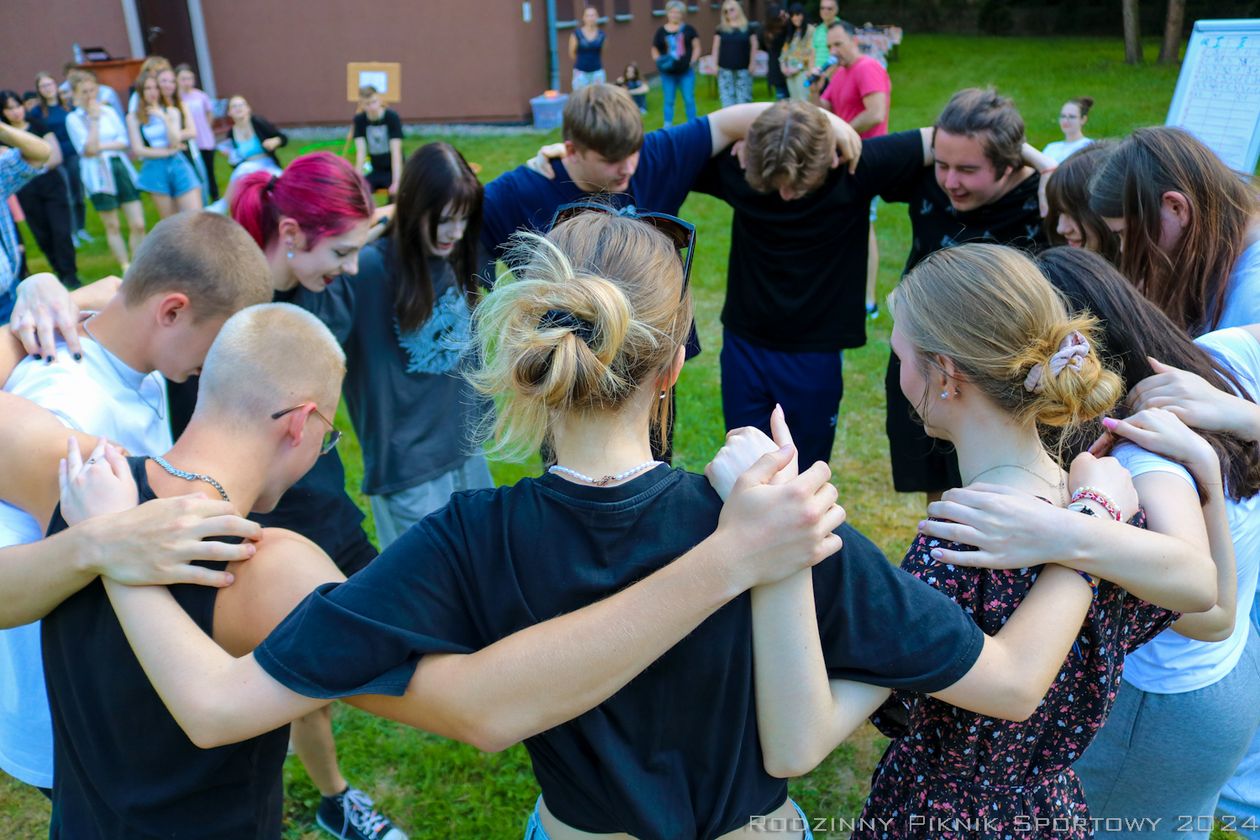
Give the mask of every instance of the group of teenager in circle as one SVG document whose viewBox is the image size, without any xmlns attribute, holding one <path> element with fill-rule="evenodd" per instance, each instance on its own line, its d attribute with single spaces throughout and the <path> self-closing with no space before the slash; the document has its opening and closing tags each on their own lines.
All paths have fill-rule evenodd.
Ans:
<svg viewBox="0 0 1260 840">
<path fill-rule="evenodd" d="M 145 236 L 122 279 L 68 293 L 51 276 L 32 276 L 18 288 L 11 335 L 0 337 L 7 433 L 0 447 L 0 588 L 1 658 L 0 757 L 53 799 L 51 837 L 279 837 L 288 733 L 347 837 L 405 837 L 338 770 L 327 708 L 334 700 L 493 752 L 524 741 L 541 794 L 523 829 L 528 839 L 810 837 L 815 819 L 789 799 L 786 779 L 809 772 L 869 717 L 889 738 L 854 838 L 1092 837 L 1111 818 L 1147 820 L 1134 834 L 1207 837 L 1213 824 L 1260 837 L 1260 641 L 1254 604 L 1260 560 L 1260 225 L 1255 190 L 1185 131 L 1160 127 L 1079 149 L 1058 166 L 1027 146 L 1015 104 L 990 89 L 958 91 L 932 126 L 862 141 L 838 116 L 801 100 L 737 105 L 647 134 L 626 90 L 592 83 L 566 102 L 563 149 L 482 185 L 454 146 L 430 142 L 405 158 L 390 214 L 379 214 L 364 178 L 337 156 L 315 152 L 233 182 L 226 216 L 199 210 L 171 214 Z M 931 494 L 899 569 L 846 518 L 828 467 L 843 386 L 840 351 L 865 343 L 866 250 L 873 197 L 907 204 L 914 242 L 894 293 L 887 419 L 897 489 Z M 689 280 L 699 230 L 677 215 L 691 190 L 716 195 L 734 208 L 720 367 L 728 436 L 702 476 L 669 465 L 675 382 L 699 347 Z M 346 493 L 333 420 L 343 397 L 362 449 L 380 556 Z M 544 474 L 494 488 L 486 462 L 542 452 Z"/>
</svg>

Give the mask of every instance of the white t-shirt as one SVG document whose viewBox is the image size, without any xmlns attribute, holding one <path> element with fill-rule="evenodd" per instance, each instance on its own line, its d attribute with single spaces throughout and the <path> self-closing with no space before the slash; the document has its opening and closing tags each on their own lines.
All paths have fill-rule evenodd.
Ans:
<svg viewBox="0 0 1260 840">
<path fill-rule="evenodd" d="M 160 454 L 169 450 L 172 444 L 166 406 L 166 385 L 160 374 L 143 375 L 131 369 L 90 338 L 81 338 L 83 362 L 76 362 L 62 349 L 55 364 L 29 358 L 20 363 L 4 387 L 4 391 L 23 397 L 51 411 L 70 428 L 105 437 L 125 447 L 132 454 Z M 0 769 L 25 783 L 48 788 L 53 784 L 53 751 L 51 722 L 43 675 L 39 622 L 0 631 Z M 20 509 L 0 501 L 0 547 L 28 543 L 43 538 L 42 525 Z"/>
<path fill-rule="evenodd" d="M 1054 159 L 1057 163 L 1061 164 L 1070 156 L 1077 151 L 1093 143 L 1092 139 L 1083 136 L 1080 140 L 1070 142 L 1065 140 L 1052 142 L 1047 145 L 1043 151 L 1044 154 Z"/>
<path fill-rule="evenodd" d="M 1223 311 L 1216 329 L 1221 330 L 1231 327 L 1240 327 L 1260 323 L 1260 241 L 1257 241 L 1242 252 L 1234 263 L 1228 282 Z"/>
<path fill-rule="evenodd" d="M 1227 499 L 1226 511 L 1235 551 L 1237 582 L 1237 606 L 1234 630 L 1228 639 L 1214 643 L 1191 640 L 1169 629 L 1126 657 L 1124 679 L 1143 691 L 1162 694 L 1183 693 L 1212 685 L 1229 674 L 1240 660 L 1248 637 L 1248 623 L 1259 616 L 1252 616 L 1260 570 L 1260 494 L 1237 502 Z M 1207 333 L 1195 340 L 1215 356 L 1231 371 L 1250 394 L 1260 394 L 1260 343 L 1246 331 L 1235 328 Z"/>
</svg>

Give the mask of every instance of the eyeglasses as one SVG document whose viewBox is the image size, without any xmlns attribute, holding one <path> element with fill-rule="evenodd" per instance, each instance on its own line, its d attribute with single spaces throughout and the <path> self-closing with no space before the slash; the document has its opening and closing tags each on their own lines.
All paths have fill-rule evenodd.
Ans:
<svg viewBox="0 0 1260 840">
<path fill-rule="evenodd" d="M 680 218 L 668 214 L 639 210 L 633 205 L 617 208 L 603 202 L 591 201 L 580 201 L 562 205 L 556 210 L 548 230 L 554 229 L 559 224 L 587 212 L 593 212 L 624 217 L 649 224 L 670 239 L 678 252 L 684 273 L 680 296 L 680 300 L 685 296 L 688 288 L 696 237 L 696 229 L 694 225 Z"/>
<path fill-rule="evenodd" d="M 334 423 L 312 406 L 312 413 L 328 425 L 329 429 L 325 434 L 321 446 L 320 455 L 326 455 L 336 447 L 342 436 L 341 432 L 335 428 Z M 270 418 L 274 420 L 305 407 L 309 403 L 304 403 L 272 414 Z"/>
</svg>

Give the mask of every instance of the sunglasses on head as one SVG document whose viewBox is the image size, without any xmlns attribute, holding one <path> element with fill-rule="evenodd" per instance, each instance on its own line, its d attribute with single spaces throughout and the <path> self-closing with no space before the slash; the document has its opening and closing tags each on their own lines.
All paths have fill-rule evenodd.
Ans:
<svg viewBox="0 0 1260 840">
<path fill-rule="evenodd" d="M 684 276 L 681 288 L 680 301 L 685 295 L 688 287 L 697 231 L 694 225 L 680 218 L 668 214 L 639 210 L 633 205 L 617 208 L 602 202 L 582 201 L 562 205 L 556 211 L 547 230 L 550 230 L 570 219 L 588 212 L 592 212 L 624 217 L 649 224 L 664 235 L 673 243 L 683 265 Z"/>
</svg>

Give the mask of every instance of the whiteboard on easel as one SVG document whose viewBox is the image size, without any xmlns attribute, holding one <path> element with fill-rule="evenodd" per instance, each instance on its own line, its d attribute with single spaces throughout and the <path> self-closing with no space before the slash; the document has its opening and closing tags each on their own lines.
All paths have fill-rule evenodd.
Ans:
<svg viewBox="0 0 1260 840">
<path fill-rule="evenodd" d="M 1187 48 L 1166 123 L 1188 130 L 1210 147 L 1230 168 L 1245 174 L 1254 172 L 1260 152 L 1260 19 L 1238 20 L 1200 20 L 1195 23 Z"/>
</svg>

